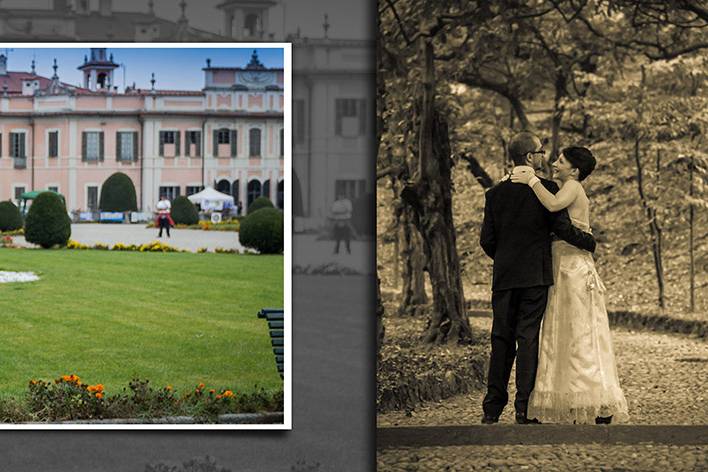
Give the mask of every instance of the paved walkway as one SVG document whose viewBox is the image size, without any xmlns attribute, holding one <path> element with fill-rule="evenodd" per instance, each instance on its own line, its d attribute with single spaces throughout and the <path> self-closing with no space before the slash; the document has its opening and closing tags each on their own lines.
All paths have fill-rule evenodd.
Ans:
<svg viewBox="0 0 708 472">
<path fill-rule="evenodd" d="M 72 224 L 72 229 L 71 239 L 84 244 L 92 245 L 99 243 L 112 245 L 117 243 L 132 244 L 141 244 L 159 240 L 177 248 L 192 251 L 205 247 L 211 251 L 217 248 L 244 250 L 238 240 L 238 233 L 227 231 L 209 231 L 182 229 L 171 229 L 171 237 L 167 238 L 163 232 L 163 239 L 158 238 L 158 230 L 138 224 Z M 22 236 L 13 237 L 17 245 L 34 246 L 27 243 Z"/>
<path fill-rule="evenodd" d="M 605 426 L 585 425 L 514 425 L 513 408 L 506 407 L 498 425 L 481 425 L 483 391 L 478 391 L 423 405 L 411 412 L 392 412 L 379 415 L 377 421 L 380 430 L 377 458 L 379 471 L 474 470 L 578 470 L 627 471 L 708 470 L 708 412 L 705 386 L 708 382 L 708 343 L 685 336 L 614 328 L 612 333 L 621 385 L 629 403 L 630 424 Z M 472 317 L 469 322 L 482 329 L 489 331 L 492 319 L 486 317 Z M 512 373 L 509 396 L 512 401 L 515 393 Z"/>
</svg>

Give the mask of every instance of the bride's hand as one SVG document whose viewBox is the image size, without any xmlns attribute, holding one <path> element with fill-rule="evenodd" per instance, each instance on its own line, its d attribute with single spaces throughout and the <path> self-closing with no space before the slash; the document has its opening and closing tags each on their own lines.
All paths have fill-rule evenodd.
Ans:
<svg viewBox="0 0 708 472">
<path fill-rule="evenodd" d="M 513 173 L 511 175 L 511 181 L 515 183 L 527 184 L 530 180 L 535 174 L 534 170 L 530 167 L 526 166 L 522 166 L 514 169 Z"/>
</svg>

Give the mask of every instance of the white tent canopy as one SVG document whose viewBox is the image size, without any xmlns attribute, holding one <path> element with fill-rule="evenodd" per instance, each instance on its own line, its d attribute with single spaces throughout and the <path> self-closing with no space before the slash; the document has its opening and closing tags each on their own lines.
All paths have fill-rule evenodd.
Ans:
<svg viewBox="0 0 708 472">
<path fill-rule="evenodd" d="M 191 202 L 200 205 L 202 210 L 214 210 L 218 211 L 224 208 L 233 207 L 234 205 L 234 199 L 232 196 L 216 191 L 213 187 L 208 187 L 201 191 L 187 197 Z"/>
</svg>

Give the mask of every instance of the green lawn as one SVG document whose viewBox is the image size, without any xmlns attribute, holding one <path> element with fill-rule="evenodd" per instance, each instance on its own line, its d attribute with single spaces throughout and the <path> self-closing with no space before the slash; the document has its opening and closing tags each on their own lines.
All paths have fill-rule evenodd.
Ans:
<svg viewBox="0 0 708 472">
<path fill-rule="evenodd" d="M 40 275 L 40 282 L 0 284 L 0 396 L 25 393 L 29 379 L 53 379 L 63 374 L 75 373 L 88 383 L 104 383 L 108 395 L 119 392 L 133 378 L 149 379 L 157 388 L 170 384 L 180 393 L 203 381 L 210 388 L 226 387 L 246 391 L 253 390 L 255 384 L 270 390 L 282 388 L 282 382 L 276 371 L 266 323 L 255 316 L 262 307 L 283 307 L 283 257 L 217 254 L 114 252 L 92 250 L 26 250 L 0 249 L 0 270 L 33 271 Z"/>
</svg>

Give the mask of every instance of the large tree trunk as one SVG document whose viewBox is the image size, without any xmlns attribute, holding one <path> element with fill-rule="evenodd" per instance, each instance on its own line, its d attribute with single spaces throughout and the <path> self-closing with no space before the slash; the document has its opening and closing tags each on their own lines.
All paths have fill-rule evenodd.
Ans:
<svg viewBox="0 0 708 472">
<path fill-rule="evenodd" d="M 644 210 L 649 228 L 652 245 L 652 251 L 658 288 L 658 300 L 659 306 L 663 309 L 666 307 L 664 286 L 665 288 L 662 254 L 662 230 L 658 222 L 656 209 L 652 207 L 647 198 L 644 190 L 643 173 L 643 168 L 641 160 L 640 145 L 641 137 L 635 139 L 634 153 L 635 163 L 637 171 L 637 179 L 638 191 L 641 203 Z"/>
<path fill-rule="evenodd" d="M 424 336 L 426 342 L 434 343 L 457 342 L 470 342 L 472 337 L 465 309 L 463 288 L 461 282 L 459 262 L 456 246 L 456 233 L 452 217 L 451 170 L 452 163 L 447 125 L 442 116 L 436 112 L 434 102 L 434 76 L 432 43 L 421 37 L 422 55 L 424 61 L 423 94 L 419 133 L 419 158 L 412 182 L 403 189 L 401 196 L 415 211 L 415 224 L 421 235 L 433 292 L 433 312 Z"/>
<path fill-rule="evenodd" d="M 405 204 L 401 211 L 400 228 L 402 271 L 402 278 L 403 286 L 401 302 L 399 309 L 399 314 L 406 315 L 417 315 L 422 313 L 428 301 L 425 289 L 425 258 L 422 240 L 418 229 L 414 224 L 414 216 L 412 208 Z"/>
<path fill-rule="evenodd" d="M 380 285 L 381 283 L 380 279 L 377 275 L 377 306 L 376 310 L 377 330 L 377 360 L 379 359 L 381 347 L 382 347 L 384 340 L 385 331 L 383 323 L 383 317 L 385 312 L 384 307 L 382 301 Z"/>
</svg>

